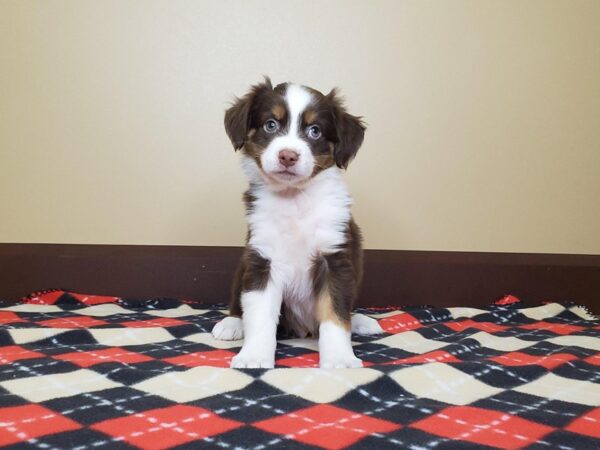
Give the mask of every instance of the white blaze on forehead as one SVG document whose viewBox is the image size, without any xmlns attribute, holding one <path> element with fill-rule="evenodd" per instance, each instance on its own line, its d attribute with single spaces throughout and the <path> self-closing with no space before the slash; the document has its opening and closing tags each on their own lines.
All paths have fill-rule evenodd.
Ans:
<svg viewBox="0 0 600 450">
<path fill-rule="evenodd" d="M 310 92 L 301 86 L 294 84 L 290 84 L 286 90 L 285 99 L 287 104 L 291 122 L 290 121 L 289 134 L 296 135 L 299 128 L 299 122 L 303 113 L 312 100 L 312 96 Z"/>
</svg>

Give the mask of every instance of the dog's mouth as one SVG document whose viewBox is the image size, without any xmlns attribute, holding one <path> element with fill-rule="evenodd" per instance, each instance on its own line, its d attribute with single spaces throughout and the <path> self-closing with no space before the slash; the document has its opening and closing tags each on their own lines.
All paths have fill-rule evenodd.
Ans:
<svg viewBox="0 0 600 450">
<path fill-rule="evenodd" d="M 301 184 L 305 181 L 305 177 L 291 170 L 287 169 L 279 169 L 273 171 L 263 172 L 271 183 L 275 185 L 284 186 L 296 186 Z"/>
<path fill-rule="evenodd" d="M 274 174 L 279 177 L 287 178 L 291 178 L 298 177 L 298 174 L 292 171 L 288 170 L 282 170 L 278 171 L 275 171 Z"/>
<path fill-rule="evenodd" d="M 268 176 L 274 180 L 281 182 L 282 181 L 289 182 L 293 182 L 297 180 L 301 179 L 300 175 L 294 171 L 289 169 L 277 169 L 279 170 L 269 171 Z"/>
</svg>

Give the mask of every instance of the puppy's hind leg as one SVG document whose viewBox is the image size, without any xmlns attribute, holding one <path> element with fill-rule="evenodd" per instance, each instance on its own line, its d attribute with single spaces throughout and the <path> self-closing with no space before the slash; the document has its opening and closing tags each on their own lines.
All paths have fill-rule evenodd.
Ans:
<svg viewBox="0 0 600 450">
<path fill-rule="evenodd" d="M 356 334 L 363 335 L 372 335 L 384 333 L 384 331 L 379 324 L 377 320 L 366 315 L 357 313 L 352 315 L 351 320 L 351 331 Z"/>
<path fill-rule="evenodd" d="M 215 339 L 222 340 L 238 340 L 243 338 L 243 330 L 241 302 L 241 298 L 243 278 L 248 270 L 247 258 L 243 258 L 238 267 L 233 281 L 232 290 L 232 295 L 229 307 L 229 316 L 216 323 L 212 330 L 212 334 Z M 251 254 L 246 250 L 245 255 Z"/>
<path fill-rule="evenodd" d="M 238 340 L 243 338 L 243 325 L 241 317 L 228 316 L 223 319 L 216 324 L 215 325 L 212 330 L 212 334 L 215 339 L 222 340 Z"/>
</svg>

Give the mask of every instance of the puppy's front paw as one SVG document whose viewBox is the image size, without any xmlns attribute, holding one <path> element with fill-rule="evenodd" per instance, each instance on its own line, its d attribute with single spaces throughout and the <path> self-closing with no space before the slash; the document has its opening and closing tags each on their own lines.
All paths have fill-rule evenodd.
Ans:
<svg viewBox="0 0 600 450">
<path fill-rule="evenodd" d="M 361 335 L 369 335 L 380 334 L 384 332 L 376 319 L 367 316 L 363 314 L 353 314 L 351 318 L 351 332 Z"/>
<path fill-rule="evenodd" d="M 274 355 L 268 356 L 263 354 L 250 352 L 244 352 L 243 350 L 233 358 L 232 357 L 231 368 L 274 368 Z"/>
<path fill-rule="evenodd" d="M 359 368 L 363 366 L 362 362 L 363 361 L 353 355 L 350 355 L 346 357 L 332 357 L 321 359 L 319 364 L 321 368 L 327 369 L 336 368 Z"/>
<path fill-rule="evenodd" d="M 238 340 L 243 338 L 243 323 L 241 318 L 229 316 L 216 323 L 212 330 L 212 334 L 215 339 L 222 340 Z"/>
</svg>

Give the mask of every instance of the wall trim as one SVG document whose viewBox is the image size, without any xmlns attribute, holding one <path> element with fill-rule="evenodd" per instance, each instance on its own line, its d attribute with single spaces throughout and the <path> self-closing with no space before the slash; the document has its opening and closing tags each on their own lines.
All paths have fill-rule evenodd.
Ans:
<svg viewBox="0 0 600 450">
<path fill-rule="evenodd" d="M 365 277 L 358 305 L 371 306 L 425 304 L 439 306 L 483 306 L 506 294 L 514 294 L 530 304 L 550 300 L 571 301 L 585 305 L 596 312 L 600 312 L 600 255 L 499 253 L 381 250 L 365 250 Z M 228 302 L 231 280 L 242 249 L 237 247 L 128 245 L 30 244 L 0 244 L 0 299 L 14 301 L 33 291 L 51 288 L 61 288 L 77 292 L 134 297 L 175 297 L 211 303 Z"/>
</svg>

